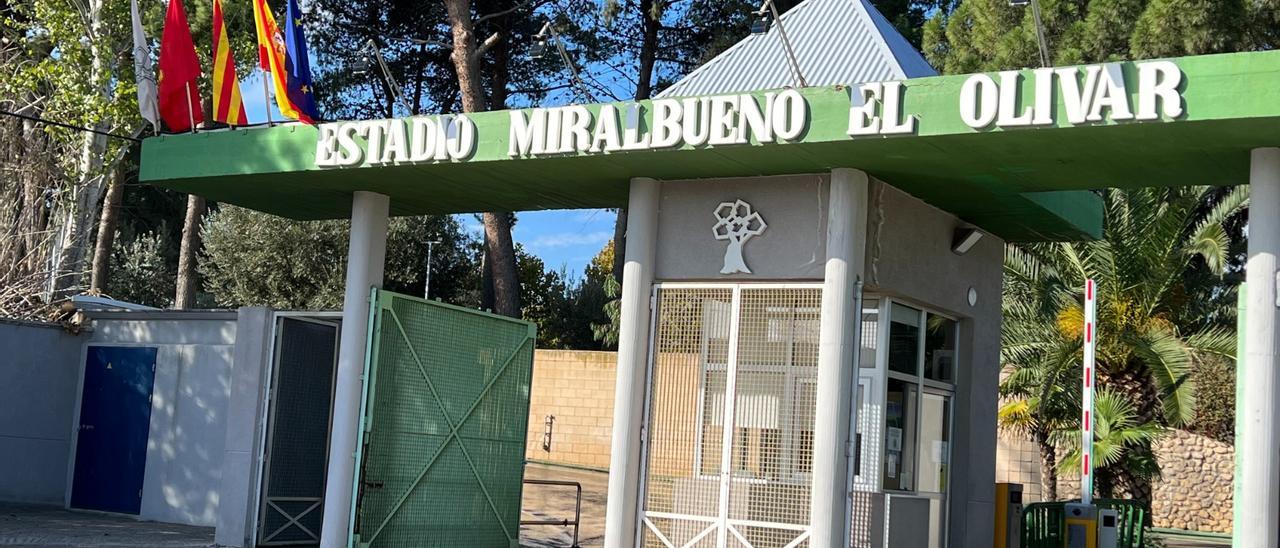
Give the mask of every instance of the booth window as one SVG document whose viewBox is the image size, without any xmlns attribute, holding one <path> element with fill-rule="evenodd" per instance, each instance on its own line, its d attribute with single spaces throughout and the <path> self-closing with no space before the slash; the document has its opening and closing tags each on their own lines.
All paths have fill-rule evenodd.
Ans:
<svg viewBox="0 0 1280 548">
<path fill-rule="evenodd" d="M 924 379 L 948 383 L 955 383 L 955 361 L 957 330 L 957 325 L 954 320 L 932 313 L 927 313 L 926 330 L 924 349 Z"/>
<path fill-rule="evenodd" d="M 943 315 L 894 302 L 889 308 L 887 342 L 882 485 L 884 490 L 939 494 L 946 493 L 950 450 L 951 404 L 957 366 L 956 362 L 958 331 L 958 322 Z"/>
</svg>

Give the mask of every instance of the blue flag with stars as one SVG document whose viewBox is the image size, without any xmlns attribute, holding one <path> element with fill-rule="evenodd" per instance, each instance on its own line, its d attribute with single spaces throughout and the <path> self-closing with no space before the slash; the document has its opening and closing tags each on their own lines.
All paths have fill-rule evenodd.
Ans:
<svg viewBox="0 0 1280 548">
<path fill-rule="evenodd" d="M 288 0 L 286 12 L 286 23 L 284 37 L 286 52 L 286 90 L 291 103 L 310 120 L 318 119 L 304 30 L 302 24 L 302 15 L 296 0 Z"/>
</svg>

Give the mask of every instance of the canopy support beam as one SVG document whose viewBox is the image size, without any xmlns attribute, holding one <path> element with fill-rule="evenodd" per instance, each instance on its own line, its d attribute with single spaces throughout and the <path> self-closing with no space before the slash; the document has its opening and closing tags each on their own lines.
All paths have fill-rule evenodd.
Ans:
<svg viewBox="0 0 1280 548">
<path fill-rule="evenodd" d="M 355 480 L 355 456 L 360 424 L 360 409 L 363 390 L 363 376 L 368 336 L 371 289 L 382 285 L 383 281 L 390 199 L 386 195 L 356 190 L 352 198 L 351 224 L 340 340 L 338 367 L 334 397 L 321 541 L 322 548 L 345 548 L 348 544 L 353 507 L 353 487 Z"/>
</svg>

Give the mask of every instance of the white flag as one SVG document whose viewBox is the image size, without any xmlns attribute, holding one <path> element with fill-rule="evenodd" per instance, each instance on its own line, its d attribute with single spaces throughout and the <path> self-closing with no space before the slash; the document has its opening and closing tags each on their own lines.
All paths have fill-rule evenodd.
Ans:
<svg viewBox="0 0 1280 548">
<path fill-rule="evenodd" d="M 149 52 L 148 41 L 144 33 L 138 10 L 137 0 L 131 0 L 131 8 L 134 64 L 136 78 L 139 109 L 143 118 L 149 121 L 157 132 L 159 127 L 159 116 L 157 100 L 157 88 Z"/>
</svg>

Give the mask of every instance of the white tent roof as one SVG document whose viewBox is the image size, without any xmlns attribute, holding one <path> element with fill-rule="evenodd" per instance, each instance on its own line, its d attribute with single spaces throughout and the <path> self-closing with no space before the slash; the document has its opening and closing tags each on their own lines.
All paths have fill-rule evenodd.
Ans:
<svg viewBox="0 0 1280 548">
<path fill-rule="evenodd" d="M 937 75 L 920 53 L 866 0 L 805 0 L 781 16 L 782 23 L 794 49 L 801 72 L 810 86 L 820 86 L 904 79 Z M 750 35 L 660 93 L 658 97 L 671 97 L 742 92 L 795 86 L 777 24 L 773 24 L 766 34 Z"/>
</svg>

